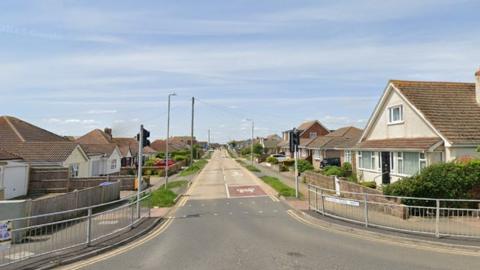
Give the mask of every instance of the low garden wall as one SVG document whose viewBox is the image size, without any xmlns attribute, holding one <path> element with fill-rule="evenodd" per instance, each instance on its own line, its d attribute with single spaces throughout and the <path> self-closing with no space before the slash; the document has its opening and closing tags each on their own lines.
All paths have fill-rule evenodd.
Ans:
<svg viewBox="0 0 480 270">
<path fill-rule="evenodd" d="M 365 201 L 365 194 L 367 194 L 369 205 L 369 209 L 381 212 L 404 219 L 408 218 L 408 208 L 399 201 L 385 197 L 381 191 L 363 186 L 359 184 L 345 180 L 339 179 L 339 184 L 341 193 L 341 197 L 362 201 Z M 304 172 L 304 178 L 305 182 L 325 189 L 335 190 L 335 176 L 326 176 L 319 173 L 311 172 Z M 362 193 L 360 194 L 350 194 L 352 193 Z"/>
</svg>

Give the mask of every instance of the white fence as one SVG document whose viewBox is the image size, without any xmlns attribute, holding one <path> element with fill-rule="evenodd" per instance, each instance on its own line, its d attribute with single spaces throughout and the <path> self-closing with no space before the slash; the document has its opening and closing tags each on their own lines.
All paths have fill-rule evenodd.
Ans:
<svg viewBox="0 0 480 270">
<path fill-rule="evenodd" d="M 94 241 L 107 237 L 133 227 L 144 218 L 150 216 L 149 193 L 144 193 L 140 200 L 136 200 L 136 195 L 107 203 L 64 211 L 1 221 L 0 226 L 0 241 L 3 237 L 4 242 L 0 242 L 0 267 L 32 258 L 80 246 L 88 246 Z M 37 222 L 41 219 L 45 222 Z"/>
<path fill-rule="evenodd" d="M 313 185 L 308 185 L 308 192 L 309 208 L 326 216 L 369 226 L 405 232 L 432 235 L 437 237 L 448 236 L 470 238 L 480 238 L 480 200 L 458 200 L 423 198 L 388 196 L 384 195 L 341 191 L 338 195 L 335 190 L 321 188 Z"/>
</svg>

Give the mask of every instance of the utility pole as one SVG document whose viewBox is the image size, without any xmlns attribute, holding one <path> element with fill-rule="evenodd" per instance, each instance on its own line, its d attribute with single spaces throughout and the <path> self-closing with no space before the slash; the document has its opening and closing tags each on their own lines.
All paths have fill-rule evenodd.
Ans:
<svg viewBox="0 0 480 270">
<path fill-rule="evenodd" d="M 143 170 L 142 172 L 143 154 L 143 144 L 144 146 L 143 137 L 144 128 L 142 124 L 140 127 L 140 132 L 138 138 L 139 145 L 138 158 L 138 172 L 137 179 L 138 177 L 137 188 L 137 203 L 136 208 L 137 214 L 137 218 L 140 218 L 140 201 L 142 186 L 142 178 Z"/>
<path fill-rule="evenodd" d="M 190 166 L 194 165 L 193 164 L 194 156 L 194 113 L 195 99 L 196 98 L 192 97 L 192 107 L 191 124 L 191 157 Z"/>
<path fill-rule="evenodd" d="M 168 184 L 168 180 L 169 160 L 169 147 L 170 127 L 170 120 L 171 96 L 176 96 L 175 92 L 174 92 L 168 95 L 168 103 L 167 122 L 167 129 L 166 148 L 166 155 L 165 160 L 166 158 L 165 169 L 165 189 L 167 189 Z"/>
<path fill-rule="evenodd" d="M 209 151 L 210 147 L 210 135 L 211 131 L 212 130 L 208 129 L 208 144 L 207 148 Z"/>
<path fill-rule="evenodd" d="M 252 118 L 252 123 L 251 138 L 252 142 L 251 140 L 251 163 L 253 167 L 254 161 L 254 151 L 253 153 L 254 147 L 254 121 Z"/>
<path fill-rule="evenodd" d="M 251 121 L 251 150 L 250 148 L 251 152 L 251 164 L 253 167 L 254 161 L 253 155 L 254 153 L 253 154 L 254 146 L 254 120 L 252 119 L 246 119 L 247 121 Z"/>
</svg>

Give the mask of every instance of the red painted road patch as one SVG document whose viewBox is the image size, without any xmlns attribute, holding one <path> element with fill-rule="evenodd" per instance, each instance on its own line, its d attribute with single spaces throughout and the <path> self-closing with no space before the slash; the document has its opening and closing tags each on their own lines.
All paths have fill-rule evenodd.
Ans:
<svg viewBox="0 0 480 270">
<path fill-rule="evenodd" d="M 229 193 L 230 197 L 234 198 L 239 197 L 249 197 L 266 196 L 267 194 L 257 185 L 248 185 L 244 186 L 228 186 Z"/>
</svg>

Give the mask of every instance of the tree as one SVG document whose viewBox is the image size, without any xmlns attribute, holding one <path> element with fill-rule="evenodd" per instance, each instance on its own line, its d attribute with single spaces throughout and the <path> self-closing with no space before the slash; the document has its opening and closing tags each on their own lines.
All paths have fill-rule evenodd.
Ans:
<svg viewBox="0 0 480 270">
<path fill-rule="evenodd" d="M 253 147 L 253 152 L 254 154 L 259 155 L 263 154 L 264 150 L 262 145 L 258 143 L 256 144 L 254 144 Z"/>
</svg>

